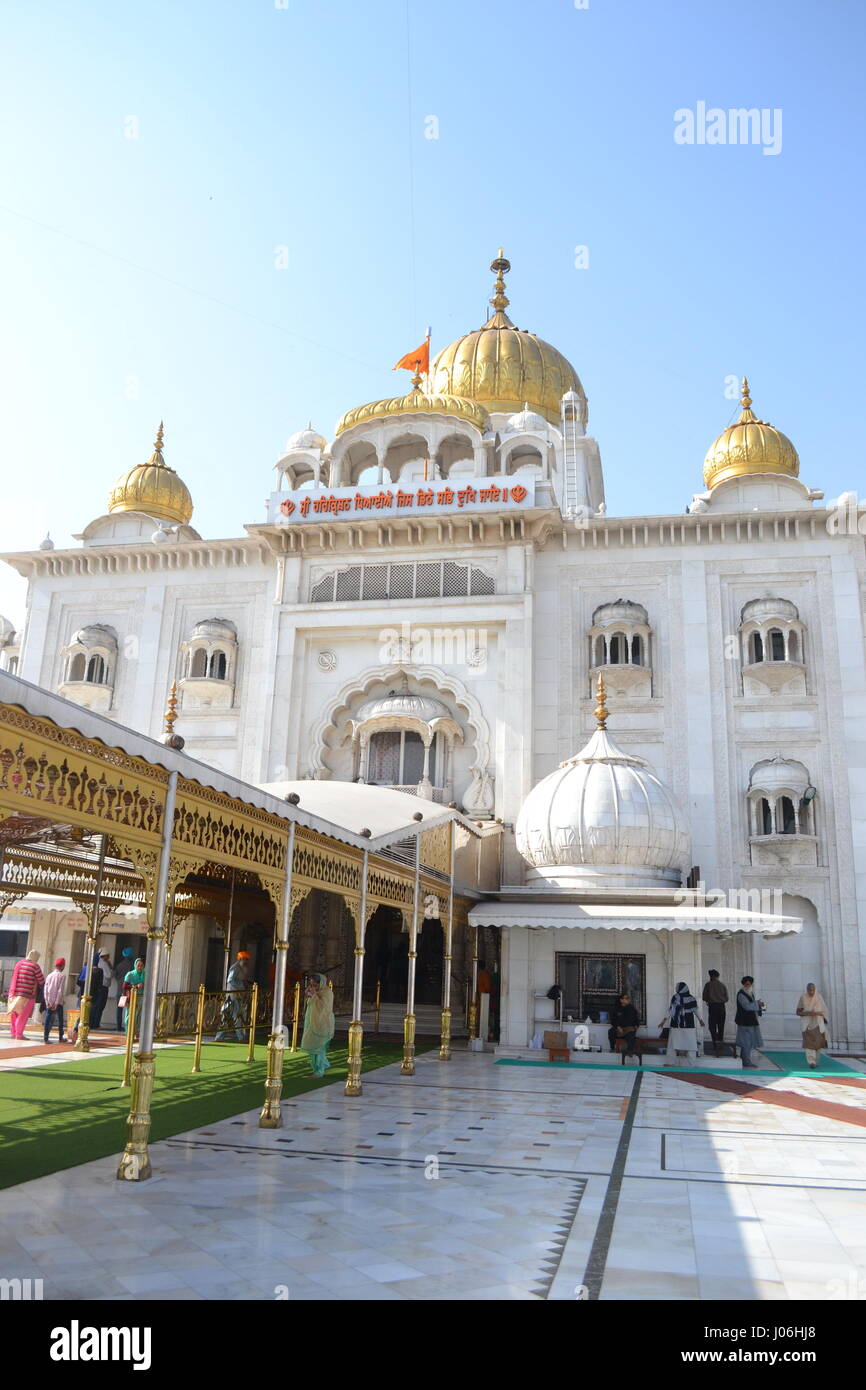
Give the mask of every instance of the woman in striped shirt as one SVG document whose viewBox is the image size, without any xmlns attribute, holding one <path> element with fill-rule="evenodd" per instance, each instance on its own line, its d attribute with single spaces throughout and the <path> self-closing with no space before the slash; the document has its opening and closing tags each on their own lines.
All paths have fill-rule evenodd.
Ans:
<svg viewBox="0 0 866 1390">
<path fill-rule="evenodd" d="M 44 976 L 37 963 L 41 954 L 35 950 L 31 950 L 25 959 L 17 962 L 14 969 L 9 989 L 9 1002 L 11 1037 L 23 1040 L 25 1027 L 37 1001 L 37 997 L 44 984 Z"/>
</svg>

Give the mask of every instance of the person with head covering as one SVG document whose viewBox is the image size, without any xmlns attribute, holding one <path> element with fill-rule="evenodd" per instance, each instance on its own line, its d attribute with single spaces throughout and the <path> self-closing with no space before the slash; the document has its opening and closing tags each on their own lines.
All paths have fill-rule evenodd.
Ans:
<svg viewBox="0 0 866 1390">
<path fill-rule="evenodd" d="M 796 1011 L 801 1023 L 803 1047 L 808 1065 L 813 1069 L 817 1068 L 819 1052 L 828 1046 L 828 1021 L 826 1004 L 813 982 L 809 982 L 806 987 L 806 991 L 799 999 Z"/>
<path fill-rule="evenodd" d="M 140 957 L 135 960 L 133 969 L 126 974 L 124 978 L 121 1000 L 124 1011 L 124 1031 L 128 1031 L 129 1015 L 129 1003 L 133 991 L 137 992 L 139 1007 L 141 1002 L 141 994 L 143 990 L 145 981 L 145 961 Z"/>
<path fill-rule="evenodd" d="M 112 973 L 116 987 L 116 1024 L 118 1031 L 124 1031 L 123 1005 L 122 1000 L 124 992 L 124 983 L 125 977 L 131 967 L 134 957 L 134 949 L 130 945 L 122 948 L 120 958 Z"/>
<path fill-rule="evenodd" d="M 726 986 L 721 982 L 718 969 L 709 969 L 708 974 L 709 978 L 703 989 L 702 998 L 708 1007 L 710 1037 L 713 1043 L 716 1057 L 720 1056 L 720 1049 L 724 1042 L 724 1032 L 726 1020 L 726 1005 L 729 998 Z"/>
<path fill-rule="evenodd" d="M 102 1015 L 107 1001 L 112 975 L 109 952 L 104 949 L 99 952 L 91 981 L 91 993 L 92 997 L 90 1019 L 90 1025 L 91 1030 L 101 1027 Z"/>
<path fill-rule="evenodd" d="M 741 987 L 737 992 L 735 1021 L 737 1028 L 735 1043 L 740 1049 L 743 1068 L 757 1069 L 757 1064 L 752 1061 L 752 1050 L 764 1046 L 760 1026 L 760 1019 L 764 1006 L 764 1001 L 755 998 L 753 977 L 747 975 L 741 978 Z"/>
<path fill-rule="evenodd" d="M 45 1011 L 44 1022 L 44 1043 L 49 1044 L 51 1029 L 56 1018 L 58 1029 L 58 1043 L 66 1042 L 64 1035 L 64 1003 L 66 992 L 65 958 L 61 957 L 55 961 L 54 968 L 45 979 L 44 988 Z"/>
<path fill-rule="evenodd" d="M 697 1056 L 698 1046 L 698 1036 L 696 1021 L 703 1027 L 704 1023 L 698 1012 L 698 1005 L 685 982 L 680 981 L 677 985 L 670 1002 L 667 1018 L 662 1020 L 660 1027 L 668 1026 L 669 1030 L 667 1052 L 669 1058 L 676 1056 L 684 1061 L 685 1065 L 692 1065 Z"/>
<path fill-rule="evenodd" d="M 30 950 L 25 959 L 19 960 L 14 967 L 9 989 L 8 1002 L 11 1036 L 19 1040 L 24 1038 L 24 1029 L 37 1002 L 40 998 L 44 985 L 44 975 L 38 964 L 40 953 L 36 950 Z"/>
<path fill-rule="evenodd" d="M 335 1025 L 333 1006 L 333 992 L 323 974 L 314 974 L 308 979 L 305 991 L 307 999 L 301 1043 L 301 1049 L 309 1054 L 313 1074 L 321 1077 L 330 1066 L 327 1056 L 327 1047 L 334 1035 Z"/>
<path fill-rule="evenodd" d="M 226 1026 L 216 1036 L 216 1040 L 227 1040 L 233 1025 L 236 1041 L 244 1041 L 244 1026 L 245 1014 L 242 995 L 249 987 L 247 964 L 251 958 L 249 952 L 241 950 L 237 953 L 236 960 L 229 969 L 226 982 L 227 996 L 221 1009 L 222 1021 Z"/>
</svg>

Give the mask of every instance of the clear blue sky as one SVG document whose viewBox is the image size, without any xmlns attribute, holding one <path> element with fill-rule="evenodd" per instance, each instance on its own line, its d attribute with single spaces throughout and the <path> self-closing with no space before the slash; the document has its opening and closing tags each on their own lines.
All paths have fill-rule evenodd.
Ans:
<svg viewBox="0 0 866 1390">
<path fill-rule="evenodd" d="M 859 0 L 593 0 L 581 11 L 569 0 L 328 0 L 141 1 L 135 4 L 5 0 L 0 215 L 5 317 L 0 378 L 4 459 L 0 548 L 31 549 L 48 530 L 60 546 L 102 511 L 115 477 L 148 456 L 158 419 L 165 418 L 167 456 L 195 497 L 194 523 L 204 536 L 233 536 L 261 517 L 284 439 L 309 419 L 328 436 L 343 409 L 408 387 L 390 365 L 432 326 L 434 350 L 483 321 L 492 278 L 487 265 L 500 244 L 514 263 L 509 285 L 513 321 L 553 341 L 576 366 L 590 399 L 590 429 L 600 440 L 610 513 L 680 512 L 700 485 L 704 450 L 733 416 L 724 378 L 747 372 L 757 411 L 793 437 L 809 485 L 862 492 L 864 119 L 862 93 L 866 8 Z M 775 158 L 752 146 L 677 146 L 674 111 L 696 105 L 782 109 L 783 149 Z M 17 620 L 24 610 L 21 581 L 0 576 L 0 610 Z M 574 246 L 589 246 L 590 268 L 574 269 Z M 438 117 L 439 139 L 425 139 L 425 119 Z M 287 269 L 274 265 L 279 246 L 287 247 Z"/>
</svg>

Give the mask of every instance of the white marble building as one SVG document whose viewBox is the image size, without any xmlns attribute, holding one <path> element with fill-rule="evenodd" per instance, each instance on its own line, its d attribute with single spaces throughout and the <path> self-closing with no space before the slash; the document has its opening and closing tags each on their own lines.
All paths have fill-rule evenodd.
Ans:
<svg viewBox="0 0 866 1390">
<path fill-rule="evenodd" d="M 161 427 L 153 455 L 114 486 L 106 513 L 87 524 L 71 550 L 48 548 L 3 557 L 29 581 L 26 625 L 20 639 L 0 623 L 0 665 L 138 730 L 159 733 L 168 688 L 178 681 L 181 732 L 190 753 L 250 782 L 272 787 L 299 778 L 358 780 L 406 788 L 462 808 L 484 826 L 485 854 L 499 863 L 471 920 L 488 929 L 486 951 L 502 941 L 502 1037 L 524 1046 L 535 1026 L 535 999 L 559 977 L 587 997 L 596 959 L 611 958 L 617 982 L 631 980 L 650 1026 L 657 1023 L 673 983 L 682 977 L 697 991 L 713 965 L 731 988 L 748 969 L 767 1003 L 766 1038 L 797 1041 L 796 998 L 813 978 L 830 1003 L 832 1041 L 841 1048 L 863 1048 L 866 942 L 866 651 L 864 647 L 864 517 L 853 500 L 829 507 L 800 479 L 798 454 L 786 435 L 754 414 L 745 381 L 741 415 L 708 449 L 701 490 L 684 516 L 613 517 L 606 512 L 599 446 L 588 432 L 588 404 L 578 376 L 559 351 L 509 320 L 500 252 L 489 322 L 443 349 L 406 395 L 349 409 L 329 440 L 309 427 L 291 436 L 280 460 L 267 516 L 251 521 L 240 538 L 207 541 L 193 529 L 191 493 L 164 459 Z M 621 751 L 591 770 L 617 785 L 610 797 L 553 797 L 535 787 L 592 738 L 597 676 L 606 681 L 609 735 Z M 630 833 L 604 839 L 625 810 Z M 542 824 L 555 848 L 538 860 Z M 580 993 L 574 1015 L 600 1006 Z M 717 897 L 682 891 L 687 880 Z"/>
</svg>

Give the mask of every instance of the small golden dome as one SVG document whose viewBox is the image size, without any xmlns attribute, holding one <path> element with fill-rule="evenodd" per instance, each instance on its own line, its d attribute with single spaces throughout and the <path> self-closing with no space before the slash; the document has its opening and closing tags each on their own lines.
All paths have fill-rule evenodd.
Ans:
<svg viewBox="0 0 866 1390">
<path fill-rule="evenodd" d="M 793 444 L 787 436 L 767 422 L 758 420 L 751 408 L 752 403 L 747 379 L 743 377 L 741 402 L 742 410 L 739 420 L 723 431 L 710 448 L 704 462 L 703 475 L 706 486 L 712 488 L 729 478 L 766 473 L 784 474 L 793 477 L 799 476 L 799 457 Z"/>
<path fill-rule="evenodd" d="M 449 394 L 428 394 L 418 389 L 414 389 L 404 396 L 376 401 L 357 407 L 345 413 L 338 422 L 335 431 L 335 437 L 360 424 L 414 412 L 439 413 L 460 418 L 469 422 L 482 431 L 486 429 L 488 422 L 487 412 L 475 402 Z"/>
<path fill-rule="evenodd" d="M 166 465 L 162 454 L 164 425 L 160 422 L 152 456 L 147 463 L 136 466 L 118 480 L 108 499 L 108 513 L 131 511 L 142 512 L 156 519 L 182 524 L 189 524 L 193 510 L 193 502 L 188 489 L 176 472 Z"/>
<path fill-rule="evenodd" d="M 478 402 L 491 412 L 517 413 L 527 408 L 537 411 L 557 425 L 561 419 L 561 398 L 572 390 L 585 402 L 585 393 L 574 368 L 558 350 L 536 335 L 515 327 L 505 312 L 509 301 L 505 294 L 504 274 L 512 268 L 500 249 L 499 256 L 490 264 L 497 277 L 490 302 L 495 312 L 483 327 L 463 336 L 440 351 L 432 363 L 430 377 L 430 391 L 448 393 Z"/>
</svg>

